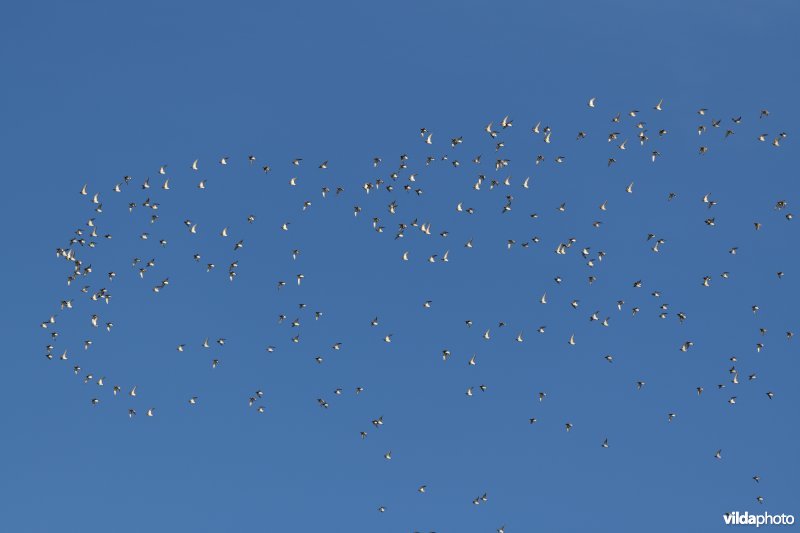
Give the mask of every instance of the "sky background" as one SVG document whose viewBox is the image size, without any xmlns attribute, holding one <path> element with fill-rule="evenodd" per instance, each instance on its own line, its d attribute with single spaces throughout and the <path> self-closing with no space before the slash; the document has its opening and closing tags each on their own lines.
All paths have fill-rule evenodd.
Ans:
<svg viewBox="0 0 800 533">
<path fill-rule="evenodd" d="M 656 7 L 644 2 L 379 2 L 240 2 L 229 5 L 201 1 L 133 4 L 36 2 L 7 5 L 0 24 L 2 194 L 0 203 L 5 239 L 3 337 L 0 531 L 21 531 L 494 531 L 504 523 L 507 531 L 715 531 L 725 529 L 720 515 L 731 510 L 799 514 L 797 350 L 783 332 L 799 329 L 794 302 L 800 288 L 796 225 L 772 208 L 778 199 L 800 206 L 794 146 L 798 111 L 797 2 L 672 2 Z M 96 277 L 85 282 L 113 290 L 112 304 L 92 304 L 64 282 L 70 266 L 53 254 L 92 215 L 115 237 L 89 253 Z M 367 196 L 359 186 L 394 171 L 404 152 L 425 194 L 377 191 Z M 482 128 L 509 114 L 515 125 L 502 133 L 509 172 L 494 172 L 494 145 Z M 59 341 L 75 355 L 65 362 L 43 358 L 48 337 L 38 324 L 57 311 Z M 648 123 L 649 145 L 638 147 L 632 118 L 614 126 L 610 117 L 635 108 Z M 491 179 L 513 175 L 512 189 L 470 189 L 479 171 Z M 393 239 L 398 222 L 432 221 L 431 238 L 410 227 L 400 242 Z M 141 207 L 129 214 L 125 206 L 149 196 L 161 203 L 158 224 Z M 592 271 L 577 253 L 584 245 L 609 255 Z M 630 149 L 623 154 L 604 140 L 610 130 L 625 131 Z M 93 311 L 116 324 L 111 333 L 92 330 L 87 319 Z M 85 183 L 105 201 L 102 216 L 78 192 Z M 157 257 L 157 266 L 141 281 L 129 262 Z M 554 127 L 552 146 L 529 132 L 537 120 Z M 790 134 L 779 149 L 754 140 L 762 132 Z M 110 396 L 112 383 L 138 386 L 138 398 Z M 265 390 L 264 416 L 246 405 L 256 388 Z M 566 258 L 551 252 L 569 236 L 579 240 Z M 695 127 L 722 118 L 723 127 L 698 138 Z M 647 232 L 667 239 L 660 254 L 650 253 Z M 86 372 L 109 377 L 105 389 L 82 382 Z M 458 170 L 445 161 L 423 166 L 429 153 L 462 161 Z M 137 237 L 143 230 L 170 241 L 166 249 Z M 608 330 L 587 320 L 595 309 L 612 320 Z M 731 385 L 727 371 L 735 354 L 742 384 Z M 158 167 L 166 163 L 172 191 L 161 191 Z M 233 259 L 240 260 L 238 279 L 230 284 L 224 272 Z M 201 349 L 203 338 L 227 338 L 225 348 Z M 276 323 L 279 313 L 302 320 L 298 330 Z M 126 174 L 135 178 L 122 196 L 110 191 Z M 319 196 L 321 186 L 346 188 L 340 198 Z M 450 262 L 430 265 L 424 259 L 450 249 Z M 181 223 L 187 218 L 199 223 L 194 243 Z M 505 193 L 516 197 L 512 213 L 500 215 Z M 81 300 L 74 311 L 58 311 L 60 299 Z M 721 136 L 737 115 L 744 118 L 730 139 Z M 419 128 L 434 131 L 434 146 L 421 143 Z M 149 289 L 166 276 L 171 284 L 157 296 Z M 700 200 L 708 192 L 720 204 L 710 212 Z M 473 217 L 455 211 L 458 201 L 477 210 Z M 659 303 L 670 303 L 668 320 L 658 319 Z M 387 227 L 382 235 L 371 229 L 373 215 Z M 96 344 L 84 354 L 79 346 L 89 334 Z M 519 244 L 535 235 L 543 241 L 524 250 Z M 399 203 L 397 216 L 385 210 L 392 197 Z M 648 158 L 652 148 L 664 154 L 654 166 Z M 377 431 L 369 422 L 380 415 L 387 422 Z M 474 507 L 470 501 L 485 492 L 489 501 Z M 459 135 L 465 143 L 452 150 L 447 141 Z M 216 236 L 224 225 L 232 229 L 227 241 Z M 674 315 L 679 309 L 690 316 L 681 326 Z M 532 164 L 537 152 L 548 158 L 539 168 Z M 468 161 L 482 153 L 481 170 Z M 664 112 L 651 109 L 663 97 Z"/>
</svg>

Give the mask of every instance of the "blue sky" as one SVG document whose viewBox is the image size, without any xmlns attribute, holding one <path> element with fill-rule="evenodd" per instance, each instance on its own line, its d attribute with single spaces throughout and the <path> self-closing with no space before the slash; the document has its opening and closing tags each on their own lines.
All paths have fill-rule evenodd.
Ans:
<svg viewBox="0 0 800 533">
<path fill-rule="evenodd" d="M 16 3 L 0 19 L 3 119 L 0 123 L 5 192 L 0 198 L 6 234 L 3 399 L 2 531 L 274 531 L 496 531 L 691 531 L 720 531 L 725 510 L 798 514 L 797 350 L 783 332 L 799 330 L 793 302 L 800 287 L 795 223 L 783 217 L 800 203 L 795 173 L 798 73 L 793 66 L 799 5 L 786 1 L 757 4 L 748 2 L 596 3 L 256 3 Z M 87 253 L 95 273 L 85 283 L 113 291 L 112 304 L 91 303 L 65 280 L 71 268 L 53 255 L 90 216 L 115 237 Z M 500 133 L 510 170 L 494 172 L 494 143 L 482 129 L 509 114 L 515 126 Z M 363 192 L 363 182 L 388 178 L 405 152 L 410 161 L 394 191 Z M 57 312 L 57 354 L 69 347 L 67 362 L 43 358 L 48 333 L 38 323 Z M 161 203 L 156 224 L 142 206 L 129 215 L 126 205 L 149 197 Z M 394 240 L 398 222 L 432 222 L 431 237 L 411 228 Z M 133 256 L 158 261 L 142 281 L 129 263 Z M 592 270 L 578 254 L 584 246 L 608 255 Z M 102 215 L 78 192 L 85 183 L 104 200 Z M 421 197 L 400 190 L 410 171 L 418 171 Z M 538 120 L 554 129 L 552 145 L 529 131 Z M 789 133 L 779 149 L 755 139 L 764 133 Z M 643 149 L 636 143 L 636 121 L 645 120 L 651 141 Z M 265 391 L 263 416 L 246 404 L 256 389 Z M 90 314 L 115 322 L 111 333 L 90 328 Z M 624 153 L 605 140 L 611 130 L 630 140 Z M 105 388 L 83 383 L 86 373 L 108 377 Z M 567 257 L 553 254 L 556 244 L 577 238 Z M 489 190 L 488 180 L 510 176 L 513 186 Z M 607 329 L 587 319 L 596 310 L 612 319 Z M 226 346 L 203 350 L 203 338 L 226 338 Z M 162 191 L 158 168 L 166 163 L 171 191 Z M 736 355 L 741 384 L 730 384 L 731 357 Z M 121 195 L 110 192 L 125 174 L 134 178 Z M 322 186 L 345 187 L 343 195 L 321 198 Z M 229 283 L 224 271 L 238 258 L 238 279 Z M 450 261 L 428 264 L 427 256 L 447 251 Z M 511 213 L 500 214 L 506 193 L 515 196 Z M 171 284 L 156 296 L 150 288 L 167 276 Z M 432 147 L 421 142 L 421 126 L 434 133 Z M 480 192 L 471 189 L 478 172 L 488 176 Z M 654 255 L 648 232 L 666 241 Z M 67 297 L 79 302 L 71 312 L 57 309 Z M 477 210 L 473 216 L 455 212 L 460 201 Z M 376 215 L 387 230 L 379 235 L 369 221 Z M 198 235 L 187 234 L 184 219 L 198 223 Z M 707 192 L 719 204 L 710 210 L 701 200 Z M 658 318 L 661 303 L 669 304 L 667 321 Z M 449 158 L 424 166 L 427 154 Z M 790 202 L 783 212 L 772 209 L 777 199 Z M 465 141 L 453 150 L 447 141 L 460 135 Z"/>
</svg>

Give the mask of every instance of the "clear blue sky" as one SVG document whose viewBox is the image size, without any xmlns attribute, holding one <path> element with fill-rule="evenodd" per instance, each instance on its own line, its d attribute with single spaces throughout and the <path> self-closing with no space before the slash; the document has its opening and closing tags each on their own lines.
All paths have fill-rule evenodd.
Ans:
<svg viewBox="0 0 800 533">
<path fill-rule="evenodd" d="M 3 416 L 0 531 L 387 531 L 487 532 L 580 531 L 723 531 L 722 513 L 731 510 L 799 514 L 797 347 L 783 333 L 800 330 L 795 302 L 800 286 L 796 223 L 783 216 L 800 205 L 797 177 L 797 2 L 481 2 L 170 2 L 14 2 L 0 19 L 2 220 L 5 231 L 2 398 Z M 113 291 L 112 304 L 93 303 L 64 282 L 70 267 L 53 252 L 93 215 L 114 238 L 85 253 L 95 272 L 85 283 Z M 509 171 L 494 172 L 494 143 L 482 129 L 509 114 L 515 125 L 501 133 Z M 393 192 L 361 190 L 365 181 L 388 178 L 404 152 L 410 159 Z M 161 204 L 155 225 L 143 207 L 128 214 L 126 205 L 149 197 Z M 59 331 L 55 354 L 69 347 L 69 362 L 44 358 L 51 329 Z M 395 241 L 398 222 L 433 222 L 430 238 L 413 227 Z M 142 281 L 129 263 L 133 256 L 158 260 Z M 104 200 L 102 216 L 78 192 L 85 183 Z M 608 255 L 591 270 L 578 253 L 585 246 Z M 755 140 L 758 133 L 789 133 L 779 149 Z M 529 131 L 537 120 L 554 128 L 550 146 Z M 418 171 L 422 197 L 401 190 L 410 171 Z M 92 312 L 115 323 L 110 334 L 88 324 Z M 462 163 L 458 169 L 441 160 L 425 168 L 424 156 L 446 154 Z M 650 142 L 642 149 L 635 138 L 637 120 L 646 121 Z M 263 416 L 246 404 L 256 389 L 264 390 Z M 624 153 L 605 140 L 611 130 L 630 140 Z M 570 236 L 578 240 L 563 258 L 552 251 Z M 121 196 L 110 192 L 125 174 L 134 178 Z M 171 191 L 162 191 L 158 167 L 166 163 Z M 611 318 L 608 329 L 587 318 L 596 310 Z M 427 256 L 450 249 L 449 262 L 426 263 Z M 346 188 L 341 197 L 320 197 L 323 186 Z M 225 347 L 201 348 L 203 338 L 226 338 Z M 82 382 L 87 373 L 108 378 L 104 387 Z M 430 148 L 418 137 L 421 126 L 435 133 Z M 233 284 L 224 274 L 233 259 L 240 262 Z M 76 309 L 59 312 L 58 301 L 75 297 Z M 506 193 L 515 196 L 511 213 L 500 214 Z M 478 172 L 488 175 L 481 192 L 471 189 Z M 55 312 L 58 324 L 44 331 L 38 324 Z M 171 284 L 156 296 L 150 288 L 167 276 Z M 454 210 L 458 201 L 478 211 L 472 217 Z M 729 383 L 732 355 L 742 383 Z M 666 241 L 654 255 L 648 232 Z M 511 174 L 512 188 L 487 186 Z M 708 192 L 718 204 L 710 211 L 700 199 Z M 187 234 L 184 219 L 198 223 L 198 235 Z M 371 229 L 373 215 L 387 228 L 381 235 Z M 669 303 L 669 319 L 658 319 L 661 303 Z M 465 142 L 452 150 L 447 140 L 460 135 Z M 790 202 L 786 211 L 772 209 L 777 199 Z M 393 198 L 399 203 L 396 216 L 385 209 Z"/>
</svg>

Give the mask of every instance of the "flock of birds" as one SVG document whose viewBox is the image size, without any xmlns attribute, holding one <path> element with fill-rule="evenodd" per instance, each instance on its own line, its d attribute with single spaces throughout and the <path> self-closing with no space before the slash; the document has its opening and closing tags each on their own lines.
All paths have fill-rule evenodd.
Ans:
<svg viewBox="0 0 800 533">
<path fill-rule="evenodd" d="M 48 339 L 45 351 L 47 359 L 64 362 L 85 384 L 97 384 L 98 395 L 88 401 L 92 407 L 107 402 L 106 393 L 125 402 L 125 416 L 158 416 L 159 410 L 155 405 L 141 406 L 136 384 L 110 381 L 100 369 L 85 369 L 81 363 L 99 331 L 112 332 L 115 322 L 104 318 L 113 307 L 116 279 L 134 277 L 150 280 L 159 257 L 130 257 L 129 271 L 94 272 L 90 259 L 96 258 L 112 235 L 104 231 L 104 197 L 108 194 L 126 196 L 127 212 L 147 214 L 148 230 L 139 232 L 137 237 L 155 254 L 169 243 L 159 235 L 161 209 L 159 197 L 174 194 L 172 168 L 162 164 L 154 177 L 138 179 L 128 176 L 104 191 L 84 184 L 77 192 L 89 202 L 90 216 L 55 253 L 70 266 L 66 281 L 70 292 L 40 324 Z M 474 175 L 471 187 L 474 191 L 501 189 L 508 191 L 496 212 L 483 214 L 467 202 L 453 200 L 452 207 L 459 216 L 501 216 L 513 210 L 516 195 L 534 187 L 531 177 L 511 180 L 511 159 L 505 155 L 509 128 L 520 129 L 509 116 L 488 124 L 476 137 L 485 139 L 493 153 L 488 165 L 480 155 L 459 160 L 466 137 L 456 136 L 441 143 L 433 131 L 419 129 L 419 148 L 433 152 L 441 145 L 445 149 L 418 159 L 403 152 L 389 170 L 380 156 L 372 158 L 372 167 L 385 176 L 360 183 L 360 190 L 351 192 L 341 185 L 323 184 L 319 190 L 322 200 L 347 196 L 354 198 L 386 192 L 390 198 L 381 216 L 367 216 L 357 202 L 351 212 L 378 234 L 389 233 L 384 217 L 396 221 L 393 236 L 398 247 L 397 260 L 436 263 L 452 261 L 447 245 L 441 252 L 418 254 L 411 246 L 405 247 L 407 233 L 415 231 L 450 242 L 450 231 L 434 229 L 433 223 L 415 218 L 400 218 L 400 203 L 412 205 L 415 197 L 422 196 L 427 168 L 445 164 Z M 630 150 L 644 150 L 650 162 L 656 165 L 663 156 L 658 141 L 671 133 L 665 128 L 650 129 L 648 122 L 656 123 L 665 107 L 662 99 L 646 113 L 634 110 L 609 116 L 609 129 L 602 133 L 611 153 L 604 166 L 611 167 Z M 768 133 L 770 112 L 765 109 L 749 117 L 713 118 L 708 108 L 696 110 L 697 155 L 705 157 L 713 147 L 712 134 L 718 130 L 717 143 L 734 135 L 751 135 L 752 141 L 780 149 L 788 134 L 782 131 Z M 226 278 L 235 283 L 246 240 L 226 226 L 207 231 L 194 219 L 183 219 L 183 230 L 188 240 L 201 233 L 227 243 L 235 258 L 227 265 Z M 555 240 L 550 253 L 575 256 L 587 266 L 589 286 L 597 280 L 596 271 L 608 252 L 579 244 L 577 237 Z M 59 345 L 59 314 L 63 312 L 81 312 L 87 332 L 80 348 Z M 728 389 L 727 403 L 734 405 L 737 400 L 736 385 L 758 379 L 755 371 L 740 375 L 735 355 L 724 372 L 729 378 L 712 386 L 718 390 Z M 532 137 L 548 146 L 557 136 L 582 142 L 591 134 L 587 131 L 563 132 L 540 121 L 528 126 Z M 299 344 L 301 321 L 284 312 L 277 319 L 292 329 L 289 346 Z M 209 184 L 202 176 L 201 164 L 197 159 L 182 170 L 197 177 L 192 185 L 203 194 Z M 267 412 L 263 390 L 244 391 L 249 406 L 259 413 Z M 663 303 L 658 306 L 659 318 L 688 321 L 687 313 Z M 568 157 L 537 155 L 527 169 L 536 171 L 543 164 L 564 164 Z M 717 201 L 711 193 L 697 199 L 707 207 L 706 226 L 716 226 L 714 211 Z M 169 290 L 170 277 L 179 278 L 180 271 L 150 282 L 147 289 L 156 294 Z M 219 267 L 199 250 L 185 259 L 203 265 L 207 272 L 214 272 Z M 273 280 L 278 290 L 303 284 L 306 275 L 299 273 L 292 278 Z M 779 211 L 788 222 L 793 218 L 785 198 L 777 198 L 767 209 Z M 621 299 L 608 303 L 616 312 L 640 313 L 640 308 Z M 509 238 L 503 244 L 509 249 L 516 246 L 527 248 L 544 243 L 542 236 L 521 242 Z M 667 240 L 650 232 L 645 236 L 652 253 L 659 253 Z M 589 314 L 588 321 L 609 328 L 611 317 L 597 310 Z M 268 174 L 276 171 L 250 154 L 246 166 Z M 300 157 L 284 163 L 291 173 L 302 173 L 309 164 Z M 201 336 L 203 350 L 224 346 L 227 339 Z M 549 306 L 551 298 L 546 291 L 531 298 L 532 305 Z M 370 430 L 379 431 L 384 424 L 383 415 L 364 422 Z M 676 340 L 676 351 L 689 352 L 695 344 L 690 340 Z M 487 391 L 486 384 L 466 388 L 467 397 Z M 326 180 L 329 161 L 312 164 Z M 292 228 L 290 220 L 266 231 L 289 232 Z M 301 247 L 285 250 L 294 261 L 301 262 Z M 477 494 L 471 502 L 478 507 L 488 501 L 487 493 Z M 465 236 L 459 245 L 471 251 L 476 245 L 471 237 Z M 236 162 L 226 155 L 214 163 L 222 168 Z M 709 459 L 723 460 L 723 449 L 709 450 Z M 743 133 L 739 130 L 748 122 L 760 126 L 755 132 Z M 247 224 L 258 224 L 258 213 L 242 215 Z M 312 199 L 306 199 L 298 209 L 302 214 L 312 209 Z M 221 364 L 221 356 L 211 356 L 208 363 L 213 370 Z M 590 98 L 585 106 L 597 114 L 598 99 Z M 194 409 L 200 400 L 197 395 L 190 395 L 185 402 Z M 630 385 L 638 392 L 647 386 L 643 378 Z M 289 177 L 287 187 L 299 187 L 301 177 Z M 380 325 L 378 316 L 364 317 L 374 329 Z M 709 274 L 697 282 L 708 288 L 714 281 Z M 439 353 L 445 363 L 452 357 L 451 350 L 445 348 Z M 329 401 L 322 397 L 315 399 L 321 409 L 329 409 Z M 563 279 L 555 272 L 546 276 L 559 286 Z M 547 391 L 539 391 L 534 398 L 540 402 L 547 400 Z M 564 340 L 567 347 L 577 344 L 574 333 Z M 386 345 L 392 343 L 394 333 L 381 334 Z M 664 412 L 665 422 L 672 422 L 678 413 Z M 463 361 L 471 367 L 478 363 L 474 354 Z M 772 401 L 776 393 L 768 388 L 762 397 Z M 483 340 L 489 340 L 494 332 L 481 328 Z M 171 348 L 181 352 L 190 348 L 185 342 Z M 601 214 L 610 209 L 607 201 L 597 206 Z M 574 423 L 563 421 L 563 430 L 570 433 Z M 313 311 L 313 320 L 323 320 L 323 311 Z M 609 438 L 602 438 L 596 445 L 609 448 Z M 607 363 L 614 364 L 614 354 L 602 354 Z M 572 309 L 579 309 L 580 298 L 568 302 Z M 632 288 L 641 289 L 645 283 L 632 279 Z M 391 509 L 388 504 L 375 507 L 381 514 Z M 514 341 L 521 343 L 527 339 L 520 330 Z M 675 201 L 678 193 L 670 192 L 664 201 Z M 634 182 L 625 187 L 626 194 L 634 194 Z M 359 395 L 370 385 L 364 384 L 353 391 Z M 782 335 L 790 341 L 795 333 L 786 330 Z M 759 335 L 767 335 L 767 326 L 759 326 Z M 473 328 L 473 321 L 466 318 L 463 327 Z M 752 313 L 758 316 L 759 306 L 750 304 Z M 694 392 L 703 395 L 706 387 L 699 385 Z M 754 349 L 759 353 L 765 345 L 758 341 Z M 602 220 L 593 221 L 592 228 L 601 228 Z M 330 349 L 341 350 L 341 342 L 335 342 Z M 420 484 L 418 493 L 425 493 L 428 485 Z M 359 431 L 360 439 L 367 438 L 368 430 Z M 383 459 L 391 461 L 393 452 L 387 451 Z M 529 417 L 527 424 L 537 424 L 537 417 Z M 535 332 L 545 334 L 546 326 L 539 326 Z M 270 344 L 265 351 L 272 353 L 278 348 Z M 754 221 L 754 230 L 761 231 L 762 224 Z M 316 363 L 323 364 L 323 355 L 315 356 Z M 759 493 L 754 499 L 761 504 L 765 500 Z M 422 306 L 429 309 L 433 302 L 427 300 Z M 344 391 L 338 387 L 332 394 L 341 395 Z M 564 213 L 565 202 L 555 208 Z M 760 480 L 758 473 L 751 477 L 757 484 Z M 776 271 L 776 276 L 783 279 L 784 271 Z M 735 256 L 738 247 L 727 250 Z M 653 291 L 652 296 L 658 298 L 661 291 Z M 719 275 L 728 279 L 729 271 Z"/>
</svg>

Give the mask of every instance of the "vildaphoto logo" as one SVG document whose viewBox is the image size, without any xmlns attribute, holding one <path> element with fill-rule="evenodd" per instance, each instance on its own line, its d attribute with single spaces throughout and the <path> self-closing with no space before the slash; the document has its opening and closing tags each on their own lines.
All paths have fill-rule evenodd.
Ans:
<svg viewBox="0 0 800 533">
<path fill-rule="evenodd" d="M 723 518 L 726 525 L 754 525 L 757 527 L 764 525 L 793 525 L 795 521 L 795 516 L 788 514 L 780 514 L 772 515 L 765 512 L 761 514 L 751 514 L 748 512 L 741 513 L 737 511 L 730 513 L 724 513 Z"/>
</svg>

